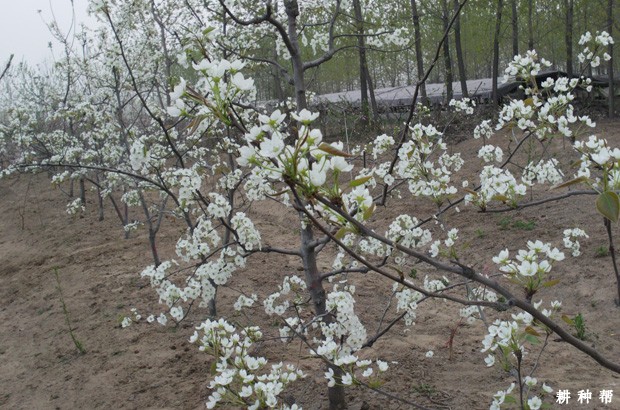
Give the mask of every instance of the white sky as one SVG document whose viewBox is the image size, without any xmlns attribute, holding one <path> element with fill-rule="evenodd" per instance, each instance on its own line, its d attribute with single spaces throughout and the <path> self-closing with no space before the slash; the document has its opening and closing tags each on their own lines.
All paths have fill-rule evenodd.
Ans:
<svg viewBox="0 0 620 410">
<path fill-rule="evenodd" d="M 4 65 L 11 54 L 15 54 L 13 65 L 23 60 L 33 65 L 52 60 L 52 54 L 47 44 L 53 39 L 46 24 L 55 17 L 62 31 L 66 32 L 71 28 L 72 12 L 72 0 L 0 0 L 0 65 Z M 94 19 L 88 17 L 86 12 L 88 0 L 73 0 L 77 24 L 93 24 Z M 58 57 L 62 56 L 62 49 L 59 43 L 53 42 L 54 54 Z"/>
</svg>

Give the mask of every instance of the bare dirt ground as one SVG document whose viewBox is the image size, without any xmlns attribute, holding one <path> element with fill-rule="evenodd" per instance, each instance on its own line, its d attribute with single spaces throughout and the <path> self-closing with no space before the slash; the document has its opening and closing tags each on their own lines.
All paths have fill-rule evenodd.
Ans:
<svg viewBox="0 0 620 410">
<path fill-rule="evenodd" d="M 94 192 L 89 193 L 87 211 L 81 218 L 65 214 L 66 195 L 51 186 L 46 175 L 24 175 L 0 182 L 0 407 L 10 409 L 84 409 L 203 408 L 207 397 L 211 359 L 187 341 L 207 312 L 197 310 L 178 326 L 139 323 L 122 330 L 120 321 L 134 306 L 143 316 L 161 311 L 156 294 L 138 274 L 151 262 L 144 229 L 125 241 L 122 230 L 108 206 L 105 221 L 98 222 Z M 483 214 L 461 206 L 461 213 L 446 213 L 444 224 L 460 228 L 462 260 L 481 269 L 493 269 L 490 258 L 506 247 L 513 252 L 525 246 L 528 239 L 540 239 L 560 246 L 564 228 L 583 227 L 591 238 L 582 242 L 582 257 L 569 257 L 554 268 L 553 277 L 562 281 L 539 295 L 548 303 L 555 299 L 563 300 L 563 312 L 571 316 L 581 312 L 586 320 L 587 342 L 613 361 L 620 361 L 620 310 L 613 302 L 617 290 L 610 257 L 597 255 L 607 244 L 601 216 L 596 213 L 592 195 L 504 214 Z M 513 378 L 498 367 L 486 368 L 480 343 L 486 332 L 483 322 L 459 326 L 458 307 L 440 300 L 421 303 L 416 324 L 407 332 L 400 324 L 361 355 L 395 362 L 385 377 L 384 390 L 433 409 L 486 409 L 497 390 L 508 388 Z M 571 389 L 573 400 L 556 408 L 620 409 L 620 378 L 569 345 L 553 337 L 534 376 L 557 389 Z M 278 334 L 272 318 L 267 317 L 259 306 L 249 314 L 264 328 L 266 341 L 258 347 L 258 353 L 275 360 L 285 360 L 300 365 L 310 376 L 290 389 L 290 399 L 307 409 L 327 409 L 326 387 L 321 363 L 308 357 L 308 350 L 297 342 L 287 345 L 267 339 Z M 298 274 L 301 264 L 295 257 L 255 255 L 246 269 L 235 275 L 231 287 L 264 297 L 274 291 L 285 275 Z M 381 277 L 369 274 L 349 277 L 357 285 L 357 309 L 372 336 L 390 294 L 390 285 Z M 266 242 L 275 246 L 296 239 L 295 214 L 258 203 L 251 211 Z M 349 389 L 350 409 L 406 409 L 411 407 L 360 387 Z M 382 227 L 403 211 L 424 218 L 434 209 L 429 204 L 395 201 L 371 222 Z M 173 258 L 174 244 L 182 230 L 170 222 L 160 234 L 162 259 Z M 239 323 L 248 323 L 248 316 L 235 314 L 230 306 L 236 294 L 231 288 L 220 291 L 220 314 Z M 69 336 L 54 270 L 58 270 L 62 293 L 74 332 L 87 352 L 80 355 Z M 602 123 L 598 133 L 620 147 L 620 123 Z M 452 147 L 467 159 L 475 158 L 479 142 L 467 140 Z M 577 390 L 590 389 L 595 397 L 589 406 L 576 403 Z M 613 389 L 615 396 L 611 405 L 603 406 L 596 397 L 601 389 Z M 319 263 L 327 271 L 334 254 L 329 248 Z M 482 166 L 475 160 L 468 163 L 466 173 L 472 176 Z M 419 274 L 437 276 L 435 271 L 420 265 Z M 616 243 L 620 243 L 619 226 L 614 226 Z M 429 349 L 435 351 L 432 359 L 424 356 Z"/>
</svg>

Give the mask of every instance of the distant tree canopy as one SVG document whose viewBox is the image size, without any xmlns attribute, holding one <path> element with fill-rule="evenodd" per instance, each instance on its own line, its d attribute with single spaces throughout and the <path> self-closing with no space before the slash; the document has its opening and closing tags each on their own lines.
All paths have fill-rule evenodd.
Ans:
<svg viewBox="0 0 620 410">
<path fill-rule="evenodd" d="M 602 0 L 504 0 L 499 41 L 499 66 L 504 67 L 512 58 L 516 46 L 521 54 L 532 47 L 555 64 L 552 69 L 570 71 L 567 66 L 567 34 L 572 34 L 570 41 L 574 49 L 578 50 L 578 38 L 583 32 L 609 31 L 607 2 Z M 364 26 L 366 30 L 390 32 L 399 28 L 406 28 L 402 46 L 376 47 L 371 36 L 366 36 L 366 51 L 367 67 L 376 88 L 413 84 L 417 80 L 416 59 L 412 21 L 412 0 L 380 1 L 363 0 L 362 5 L 364 12 Z M 460 18 L 460 40 L 464 55 L 463 64 L 468 79 L 492 77 L 493 44 L 498 0 L 470 0 L 462 10 Z M 338 53 L 328 62 L 307 73 L 308 89 L 319 94 L 359 89 L 360 85 L 356 39 L 352 36 L 348 40 L 352 47 Z M 429 0 L 416 0 L 421 32 L 421 48 L 423 60 L 427 63 L 432 59 L 435 48 L 443 33 L 443 1 Z M 260 98 L 269 99 L 277 97 L 272 74 L 258 67 L 255 76 Z M 453 80 L 458 81 L 459 77 L 454 34 L 450 34 Z M 439 69 L 432 72 L 430 82 L 442 83 L 445 79 L 444 58 L 439 61 Z M 607 75 L 608 65 L 602 65 L 591 74 Z M 303 44 L 304 52 L 311 53 L 312 44 Z M 578 66 L 576 50 L 571 57 L 574 66 Z M 452 1 L 447 1 L 449 16 L 453 13 Z M 571 14 L 571 28 L 567 26 L 567 13 Z M 265 41 L 265 54 L 269 53 L 267 48 L 270 43 Z M 618 68 L 617 61 L 614 65 L 616 72 Z"/>
</svg>

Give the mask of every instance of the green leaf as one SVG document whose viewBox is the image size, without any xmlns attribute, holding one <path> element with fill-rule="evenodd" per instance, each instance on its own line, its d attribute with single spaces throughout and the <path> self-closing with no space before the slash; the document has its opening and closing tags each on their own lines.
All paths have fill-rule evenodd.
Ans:
<svg viewBox="0 0 620 410">
<path fill-rule="evenodd" d="M 514 274 L 509 274 L 512 276 L 509 276 L 508 280 L 512 283 L 518 285 L 522 285 L 521 281 L 514 276 Z"/>
<path fill-rule="evenodd" d="M 363 216 L 363 220 L 365 221 L 369 219 L 372 215 L 373 214 L 375 209 L 376 209 L 376 205 L 374 203 L 364 211 Z"/>
<path fill-rule="evenodd" d="M 525 328 L 525 332 L 530 335 L 535 336 L 540 336 L 540 335 L 532 326 L 528 326 Z"/>
<path fill-rule="evenodd" d="M 492 197 L 493 201 L 494 200 L 500 201 L 505 203 L 506 202 L 508 201 L 508 197 L 507 197 L 504 195 L 497 194 Z"/>
<path fill-rule="evenodd" d="M 504 401 L 504 402 L 508 404 L 512 404 L 517 403 L 517 402 L 514 396 L 510 395 L 506 395 Z"/>
<path fill-rule="evenodd" d="M 540 344 L 540 342 L 538 338 L 530 334 L 526 334 L 525 336 L 525 340 L 526 340 L 532 344 L 535 345 Z"/>
<path fill-rule="evenodd" d="M 334 236 L 336 239 L 341 240 L 349 230 L 346 226 L 345 227 L 341 227 Z"/>
<path fill-rule="evenodd" d="M 560 281 L 559 279 L 555 279 L 553 280 L 552 280 L 545 282 L 540 285 L 543 287 L 551 287 L 559 283 Z"/>
<path fill-rule="evenodd" d="M 562 315 L 561 319 L 569 325 L 572 326 L 575 324 L 573 319 L 566 315 Z"/>
<path fill-rule="evenodd" d="M 609 220 L 613 222 L 617 222 L 619 218 L 620 214 L 620 199 L 616 193 L 612 191 L 601 192 L 598 197 L 596 201 L 596 207 L 599 213 Z"/>
<path fill-rule="evenodd" d="M 347 157 L 351 157 L 352 155 L 343 151 L 340 150 L 329 144 L 322 142 L 318 147 L 318 149 L 335 156 Z"/>
<path fill-rule="evenodd" d="M 475 190 L 467 189 L 469 188 L 464 188 L 463 190 L 468 193 L 476 197 L 478 196 L 478 194 Z"/>
<path fill-rule="evenodd" d="M 351 187 L 356 187 L 365 183 L 371 179 L 372 177 L 372 175 L 370 175 L 365 177 L 359 178 L 350 182 L 349 185 Z"/>
<path fill-rule="evenodd" d="M 550 188 L 551 190 L 558 189 L 562 188 L 581 183 L 587 182 L 590 178 L 583 176 L 555 185 Z"/>
<path fill-rule="evenodd" d="M 197 116 L 191 121 L 188 127 L 190 129 L 189 134 L 192 135 L 193 135 L 198 128 L 199 126 L 205 118 L 207 116 Z"/>
</svg>

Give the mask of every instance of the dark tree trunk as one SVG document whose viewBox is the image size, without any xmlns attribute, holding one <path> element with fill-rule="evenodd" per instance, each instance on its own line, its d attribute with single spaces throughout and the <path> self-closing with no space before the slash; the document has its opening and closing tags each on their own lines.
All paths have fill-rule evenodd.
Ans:
<svg viewBox="0 0 620 410">
<path fill-rule="evenodd" d="M 458 15 L 454 23 L 455 49 L 457 60 L 457 64 L 459 72 L 459 79 L 461 87 L 462 93 L 463 98 L 469 97 L 467 86 L 467 78 L 465 66 L 464 57 L 462 49 L 461 38 L 460 19 L 460 15 Z M 454 7 L 455 13 L 458 13 L 459 5 L 459 0 L 454 0 Z"/>
<path fill-rule="evenodd" d="M 609 86 L 609 110 L 608 114 L 609 118 L 613 118 L 615 109 L 615 98 L 614 75 L 613 44 L 609 44 L 607 53 L 612 57 L 608 62 Z M 608 33 L 612 35 L 613 26 L 614 22 L 613 16 L 614 4 L 614 0 L 608 0 L 607 10 L 608 18 L 607 25 L 608 23 Z M 619 283 L 619 299 L 620 297 L 620 281 Z"/>
<path fill-rule="evenodd" d="M 424 77 L 424 63 L 421 42 L 420 16 L 418 12 L 416 0 L 411 0 L 412 19 L 414 28 L 414 35 L 415 47 L 417 70 L 417 81 Z M 422 105 L 427 103 L 427 96 L 425 84 L 423 83 L 420 87 L 420 93 Z"/>
<path fill-rule="evenodd" d="M 374 121 L 379 121 L 379 116 L 378 107 L 375 95 L 374 88 L 374 84 L 367 65 L 366 66 L 366 75 L 368 90 L 372 112 L 372 116 Z"/>
<path fill-rule="evenodd" d="M 86 197 L 85 184 L 85 180 L 84 178 L 80 178 L 79 182 L 80 194 L 80 199 L 83 207 L 84 206 L 85 208 L 86 204 Z"/>
<path fill-rule="evenodd" d="M 353 4 L 357 29 L 357 39 L 359 63 L 359 78 L 360 84 L 362 121 L 367 124 L 370 119 L 370 114 L 368 92 L 366 51 L 364 37 L 364 32 L 363 17 L 361 7 L 360 0 L 353 0 Z"/>
<path fill-rule="evenodd" d="M 573 68 L 573 27 L 573 12 L 574 14 L 573 0 L 565 0 L 566 18 L 565 36 L 566 56 L 566 70 L 569 77 L 572 77 L 574 73 Z"/>
<path fill-rule="evenodd" d="M 97 191 L 98 203 L 99 221 L 103 221 L 104 219 L 104 207 L 103 205 L 104 199 L 101 194 L 102 193 L 101 188 L 99 184 L 100 179 L 99 178 L 99 174 L 95 174 L 95 176 L 97 184 Z"/>
<path fill-rule="evenodd" d="M 287 18 L 287 37 L 290 45 L 289 49 L 293 70 L 293 78 L 295 90 L 295 96 L 298 112 L 307 107 L 306 91 L 304 77 L 304 67 L 298 39 L 298 28 L 297 19 L 299 15 L 299 6 L 297 0 L 285 0 L 284 5 Z M 300 250 L 307 284 L 310 292 L 317 316 L 325 316 L 325 292 L 316 259 L 316 245 L 314 245 L 313 225 L 309 223 L 301 232 L 301 245 Z M 329 366 L 334 372 L 336 385 L 328 388 L 329 410 L 339 410 L 346 409 L 346 395 L 341 381 L 342 371 L 337 366 Z M 306 204 L 298 203 L 302 207 Z"/>
<path fill-rule="evenodd" d="M 518 21 L 518 17 L 517 0 L 511 0 L 512 14 L 512 52 L 513 56 L 518 55 L 519 53 L 519 38 Z"/>
<path fill-rule="evenodd" d="M 323 318 L 329 325 L 331 316 L 327 315 L 325 291 L 323 287 L 320 273 L 317 265 L 315 244 L 313 245 L 314 240 L 312 224 L 308 224 L 301 232 L 301 246 L 300 251 L 302 258 L 304 270 L 306 277 L 305 279 L 314 305 L 315 316 Z M 328 393 L 330 410 L 341 410 L 347 408 L 345 397 L 344 387 L 340 382 L 342 375 L 342 370 L 336 366 L 330 365 L 327 367 L 333 370 L 336 382 L 335 386 L 329 388 Z M 305 218 L 301 214 L 300 218 Z"/>
<path fill-rule="evenodd" d="M 449 38 L 447 38 L 443 45 L 444 61 L 445 76 L 446 98 L 446 103 L 450 101 L 453 97 L 453 92 L 452 83 L 453 81 L 452 64 L 450 52 L 450 43 Z M 448 29 L 449 25 L 449 20 L 447 0 L 442 0 L 442 20 L 443 24 L 444 32 Z"/>
<path fill-rule="evenodd" d="M 503 4 L 503 0 L 497 0 L 496 18 L 495 25 L 495 29 L 493 41 L 493 51 L 492 74 L 492 98 L 494 104 L 499 105 L 498 87 L 499 65 L 499 45 L 501 30 L 501 24 Z"/>
<path fill-rule="evenodd" d="M 274 79 L 274 84 L 275 96 L 278 101 L 284 101 L 285 97 L 285 94 L 282 86 L 283 82 L 283 77 L 281 72 L 279 68 L 275 66 L 272 66 L 272 71 Z M 276 44 L 276 41 L 273 41 L 272 57 L 273 61 L 278 62 L 278 56 Z M 274 14 L 278 15 L 277 14 L 277 10 L 278 2 L 273 3 L 274 10 Z"/>
<path fill-rule="evenodd" d="M 293 71 L 293 78 L 295 90 L 295 98 L 297 105 L 297 110 L 300 111 L 307 108 L 306 87 L 304 77 L 304 70 L 302 57 L 298 39 L 298 30 L 297 19 L 299 15 L 299 6 L 297 0 L 286 0 L 284 3 L 285 10 L 287 17 L 287 32 L 291 48 L 289 51 L 291 55 L 291 60 Z"/>
<path fill-rule="evenodd" d="M 533 23 L 533 18 L 534 0 L 528 0 L 528 50 L 534 50 L 534 44 Z"/>
</svg>

